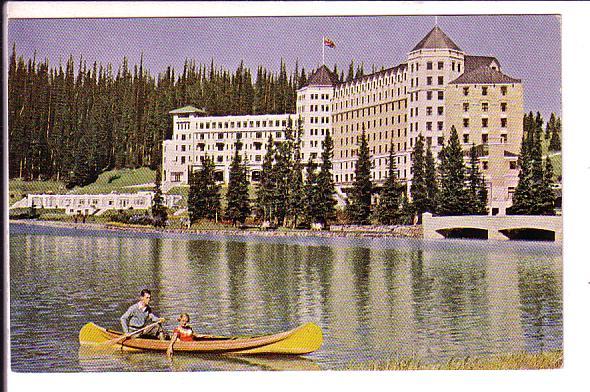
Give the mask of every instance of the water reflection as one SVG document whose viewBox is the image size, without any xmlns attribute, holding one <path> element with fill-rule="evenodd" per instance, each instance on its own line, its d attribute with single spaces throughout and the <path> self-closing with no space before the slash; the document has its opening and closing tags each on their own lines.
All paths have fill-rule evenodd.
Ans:
<svg viewBox="0 0 590 392">
<path fill-rule="evenodd" d="M 188 238 L 115 236 L 109 233 L 38 232 L 34 234 L 23 232 L 10 237 L 11 333 L 13 371 L 150 370 L 266 369 L 272 367 L 259 358 L 257 365 L 250 359 L 237 361 L 217 358 L 180 357 L 174 368 L 159 355 L 149 354 L 94 358 L 85 354 L 73 355 L 78 349 L 77 334 L 84 322 L 93 321 L 102 326 L 118 329 L 118 319 L 145 286 L 152 288 L 156 313 L 171 319 L 165 326 L 172 329 L 181 310 L 191 314 L 193 327 L 199 332 L 228 335 L 276 333 L 310 320 L 318 323 L 324 331 L 324 345 L 319 351 L 306 357 L 324 369 L 344 368 L 350 362 L 415 355 L 430 361 L 445 360 L 449 357 L 562 348 L 561 252 L 556 246 L 521 243 L 497 243 L 493 246 L 481 241 L 342 240 L 272 239 L 197 236 Z"/>
</svg>

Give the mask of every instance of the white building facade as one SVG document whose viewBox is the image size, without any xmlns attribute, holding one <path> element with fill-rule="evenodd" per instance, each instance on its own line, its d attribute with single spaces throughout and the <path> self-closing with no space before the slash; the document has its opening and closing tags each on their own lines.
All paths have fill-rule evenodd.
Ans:
<svg viewBox="0 0 590 392">
<path fill-rule="evenodd" d="M 232 116 L 202 116 L 202 111 L 196 108 L 188 106 L 170 112 L 173 116 L 173 125 L 174 129 L 172 139 L 163 142 L 163 159 L 162 188 L 165 192 L 176 186 L 188 185 L 189 170 L 194 170 L 200 167 L 203 160 L 208 156 L 214 162 L 216 180 L 225 183 L 229 182 L 229 170 L 236 147 L 241 151 L 242 158 L 247 164 L 250 181 L 257 181 L 259 176 L 264 156 L 267 150 L 267 146 L 270 136 L 276 144 L 285 140 L 285 129 L 290 119 L 294 128 L 298 125 L 295 114 L 276 114 Z"/>
<path fill-rule="evenodd" d="M 108 210 L 142 210 L 151 209 L 153 202 L 154 192 L 148 191 L 140 191 L 136 193 L 120 193 L 114 192 L 107 194 L 30 194 L 25 198 L 11 206 L 11 208 L 29 208 L 33 206 L 36 208 L 65 210 L 65 213 L 69 215 L 81 214 L 86 215 L 99 215 Z M 167 194 L 163 194 L 164 205 L 170 208 L 178 207 L 182 197 L 181 195 Z"/>
</svg>

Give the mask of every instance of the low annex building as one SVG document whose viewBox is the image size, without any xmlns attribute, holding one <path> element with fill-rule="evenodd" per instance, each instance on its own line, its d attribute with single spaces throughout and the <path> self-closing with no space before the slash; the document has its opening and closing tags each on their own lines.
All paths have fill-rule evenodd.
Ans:
<svg viewBox="0 0 590 392">
<path fill-rule="evenodd" d="M 466 54 L 436 25 L 408 54 L 406 61 L 396 66 L 341 83 L 324 64 L 310 76 L 308 83 L 297 92 L 296 113 L 243 116 L 208 117 L 202 110 L 190 106 L 171 111 L 174 126 L 172 138 L 163 142 L 163 190 L 188 183 L 188 172 L 197 168 L 206 153 L 214 161 L 218 180 L 227 183 L 229 179 L 229 168 L 237 139 L 241 139 L 252 182 L 258 180 L 269 134 L 276 141 L 282 141 L 288 117 L 292 119 L 294 130 L 300 122 L 303 160 L 320 158 L 324 136 L 330 132 L 334 141 L 333 174 L 339 196 L 345 194 L 353 183 L 360 136 L 365 131 L 372 163 L 372 179 L 379 186 L 387 176 L 389 152 L 393 148 L 398 177 L 410 188 L 412 177 L 412 152 L 417 139 L 421 134 L 436 156 L 454 126 L 467 156 L 472 145 L 477 147 L 480 167 L 488 189 L 490 214 L 503 214 L 512 203 L 512 196 L 518 180 L 517 158 L 523 131 L 523 86 L 521 80 L 502 74 L 500 62 L 495 57 Z"/>
<path fill-rule="evenodd" d="M 151 191 L 140 191 L 136 193 L 120 193 L 114 192 L 107 194 L 30 194 L 25 198 L 11 206 L 11 208 L 32 208 L 30 207 L 49 209 L 60 209 L 65 210 L 65 214 L 72 215 L 80 214 L 85 215 L 99 215 L 109 210 L 142 210 L 151 209 L 155 193 Z M 177 207 L 182 199 L 182 195 L 167 194 L 163 194 L 164 205 L 170 208 Z"/>
</svg>

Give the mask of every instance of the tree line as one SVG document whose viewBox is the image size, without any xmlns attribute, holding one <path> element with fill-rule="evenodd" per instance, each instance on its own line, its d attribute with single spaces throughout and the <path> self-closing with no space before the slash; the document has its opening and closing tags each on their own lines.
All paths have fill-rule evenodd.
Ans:
<svg viewBox="0 0 590 392">
<path fill-rule="evenodd" d="M 27 61 L 17 54 L 14 46 L 9 60 L 8 81 L 9 162 L 9 177 L 27 180 L 57 180 L 66 182 L 68 187 L 81 186 L 94 182 L 102 171 L 122 168 L 155 167 L 160 163 L 162 141 L 172 135 L 172 123 L 168 111 L 188 105 L 204 108 L 209 115 L 295 113 L 296 90 L 307 83 L 307 72 L 296 63 L 293 72 L 289 74 L 285 62 L 281 60 L 280 71 L 274 72 L 259 66 L 254 79 L 252 71 L 241 62 L 234 73 L 212 62 L 208 65 L 198 64 L 193 60 L 186 60 L 182 72 L 178 75 L 172 66 L 154 76 L 143 66 L 143 54 L 138 65 L 130 66 L 126 57 L 116 70 L 110 63 L 105 66 L 96 62 L 89 66 L 82 57 L 77 64 L 71 54 L 65 63 L 50 67 L 48 60 L 38 61 L 35 56 Z"/>
</svg>

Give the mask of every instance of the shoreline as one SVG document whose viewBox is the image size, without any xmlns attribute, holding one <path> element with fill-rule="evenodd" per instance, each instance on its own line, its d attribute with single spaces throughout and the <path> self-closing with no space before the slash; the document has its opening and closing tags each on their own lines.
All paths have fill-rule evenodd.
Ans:
<svg viewBox="0 0 590 392">
<path fill-rule="evenodd" d="M 422 226 L 420 225 L 395 227 L 392 231 L 378 231 L 376 227 L 372 230 L 352 230 L 348 229 L 338 230 L 326 230 L 322 231 L 283 229 L 277 230 L 241 229 L 234 228 L 222 229 L 194 229 L 170 228 L 160 229 L 148 226 L 101 223 L 76 223 L 47 220 L 14 220 L 10 219 L 8 224 L 48 227 L 77 230 L 95 230 L 149 234 L 191 234 L 200 235 L 204 234 L 217 235 L 271 237 L 297 237 L 320 238 L 407 238 L 422 239 Z"/>
</svg>

